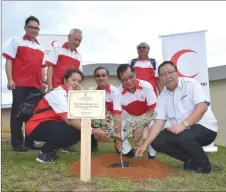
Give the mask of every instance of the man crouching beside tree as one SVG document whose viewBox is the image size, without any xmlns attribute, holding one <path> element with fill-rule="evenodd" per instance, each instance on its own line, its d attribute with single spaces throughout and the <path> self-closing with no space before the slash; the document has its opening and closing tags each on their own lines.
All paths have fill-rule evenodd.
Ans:
<svg viewBox="0 0 226 192">
<path fill-rule="evenodd" d="M 141 80 L 136 79 L 136 74 L 134 68 L 128 64 L 121 64 L 117 70 L 117 75 L 120 81 L 121 81 L 121 85 L 116 92 L 115 97 L 113 101 L 113 112 L 115 116 L 115 129 L 116 133 L 122 137 L 123 141 L 117 140 L 115 142 L 115 147 L 117 152 L 121 151 L 124 156 L 129 157 L 135 157 L 135 149 L 131 149 L 129 142 L 125 137 L 128 132 L 127 127 L 125 124 L 126 120 L 127 120 L 123 114 L 126 113 L 131 117 L 138 118 L 145 114 L 148 119 L 151 119 L 156 105 L 157 99 L 152 86 L 149 82 Z M 144 127 L 138 125 L 132 132 L 133 138 L 135 142 L 135 147 L 142 145 Z M 128 127 L 129 129 L 132 127 Z"/>
<path fill-rule="evenodd" d="M 165 61 L 159 66 L 158 71 L 160 79 L 166 88 L 161 92 L 156 109 L 157 113 L 155 120 L 150 130 L 148 137 L 140 148 L 137 149 L 136 156 L 141 157 L 148 146 L 151 144 L 156 151 L 164 153 L 181 161 L 184 162 L 184 171 L 194 171 L 198 173 L 211 173 L 211 165 L 207 155 L 203 150 L 203 146 L 206 146 L 212 143 L 216 139 L 218 127 L 217 125 L 217 121 L 213 113 L 209 107 L 209 103 L 199 82 L 192 78 L 178 77 L 177 68 L 171 61 Z M 170 126 L 166 129 L 162 129 L 166 121 Z"/>
</svg>

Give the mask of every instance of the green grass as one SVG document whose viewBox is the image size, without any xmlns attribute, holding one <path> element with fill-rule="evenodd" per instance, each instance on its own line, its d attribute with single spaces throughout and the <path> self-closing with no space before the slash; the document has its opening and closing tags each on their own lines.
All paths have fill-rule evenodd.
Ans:
<svg viewBox="0 0 226 192">
<path fill-rule="evenodd" d="M 163 162 L 173 169 L 179 176 L 171 176 L 162 180 L 156 179 L 150 179 L 139 182 L 131 182 L 125 179 L 120 180 L 116 180 L 108 178 L 92 178 L 90 183 L 86 184 L 80 182 L 79 178 L 73 177 L 70 174 L 69 165 L 74 161 L 79 159 L 79 154 L 66 154 L 59 152 L 60 159 L 55 163 L 43 164 L 35 162 L 36 151 L 31 150 L 26 153 L 16 153 L 11 151 L 10 143 L 4 142 L 2 145 L 2 191 L 226 191 L 226 147 L 219 147 L 219 152 L 208 154 L 213 165 L 223 167 L 224 171 L 212 172 L 211 174 L 207 175 L 183 172 L 182 167 L 184 165 L 180 162 L 163 154 L 158 153 L 157 160 Z M 113 145 L 110 143 L 100 143 L 99 152 L 96 153 L 95 156 L 106 153 L 114 153 Z M 79 151 L 79 144 L 75 146 Z"/>
</svg>

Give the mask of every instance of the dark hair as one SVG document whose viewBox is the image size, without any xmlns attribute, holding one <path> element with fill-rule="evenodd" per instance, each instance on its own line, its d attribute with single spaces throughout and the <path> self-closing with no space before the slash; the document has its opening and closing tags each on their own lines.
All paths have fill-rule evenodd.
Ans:
<svg viewBox="0 0 226 192">
<path fill-rule="evenodd" d="M 27 26 L 30 21 L 36 21 L 38 24 L 39 26 L 39 21 L 36 17 L 32 16 L 28 17 L 25 21 L 25 26 Z"/>
<path fill-rule="evenodd" d="M 72 75 L 74 73 L 80 74 L 82 81 L 84 80 L 84 76 L 81 70 L 71 67 L 67 69 L 64 74 L 62 78 L 61 79 L 62 85 L 64 82 L 64 80 L 68 80 Z"/>
<path fill-rule="evenodd" d="M 160 76 L 160 68 L 166 65 L 172 65 L 170 66 L 174 67 L 175 71 L 178 71 L 177 66 L 171 61 L 165 61 L 161 64 L 160 65 L 158 68 L 158 73 Z"/>
<path fill-rule="evenodd" d="M 95 76 L 97 71 L 100 70 L 105 70 L 108 77 L 110 73 L 109 74 L 109 70 L 103 67 L 97 67 L 94 71 L 94 76 Z"/>
<path fill-rule="evenodd" d="M 120 64 L 117 70 L 117 75 L 118 79 L 121 79 L 121 74 L 124 73 L 129 67 L 131 69 L 131 73 L 132 71 L 134 74 L 135 70 L 131 65 L 127 64 Z"/>
</svg>

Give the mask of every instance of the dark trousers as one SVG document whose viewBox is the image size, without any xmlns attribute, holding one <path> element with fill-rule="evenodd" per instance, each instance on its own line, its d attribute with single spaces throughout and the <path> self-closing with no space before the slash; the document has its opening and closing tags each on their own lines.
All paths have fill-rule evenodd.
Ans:
<svg viewBox="0 0 226 192">
<path fill-rule="evenodd" d="M 68 125 L 67 123 L 63 122 L 50 121 L 46 121 L 44 122 L 39 124 L 32 132 L 29 137 L 33 140 L 38 141 L 44 141 L 45 143 L 41 150 L 41 151 L 45 153 L 47 152 L 51 152 L 56 149 L 65 148 L 75 144 L 80 141 L 81 137 L 81 135 L 80 130 L 79 130 Z M 91 141 L 96 138 L 92 134 L 91 136 Z"/>
<path fill-rule="evenodd" d="M 23 122 L 19 120 L 16 118 L 18 110 L 20 106 L 23 102 L 28 96 L 31 93 L 36 90 L 38 89 L 34 87 L 29 87 L 15 86 L 17 87 L 13 90 L 12 91 L 13 100 L 12 104 L 11 113 L 10 125 L 11 129 L 11 144 L 13 148 L 20 148 L 24 146 L 24 139 L 22 129 Z M 25 137 L 25 145 L 30 146 L 31 146 L 35 143 L 27 137 L 27 134 Z"/>
<path fill-rule="evenodd" d="M 217 135 L 217 133 L 211 130 L 210 130 L 199 124 L 192 125 L 190 130 L 185 130 L 179 134 L 177 135 L 170 132 L 166 129 L 160 132 L 160 133 L 155 139 L 152 143 L 152 146 L 156 151 L 164 153 L 169 155 L 170 156 L 182 161 L 185 162 L 189 159 L 191 159 L 198 163 L 198 162 L 202 163 L 205 162 L 209 164 L 209 160 L 207 156 L 202 147 L 211 144 L 215 139 Z"/>
</svg>

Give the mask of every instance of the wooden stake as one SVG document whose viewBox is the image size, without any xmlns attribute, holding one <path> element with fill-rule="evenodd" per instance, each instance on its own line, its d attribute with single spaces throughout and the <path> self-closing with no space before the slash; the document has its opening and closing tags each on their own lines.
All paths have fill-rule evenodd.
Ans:
<svg viewBox="0 0 226 192">
<path fill-rule="evenodd" d="M 85 182 L 89 182 L 91 177 L 91 119 L 82 119 L 81 122 L 81 148 L 80 165 L 80 180 Z"/>
</svg>

